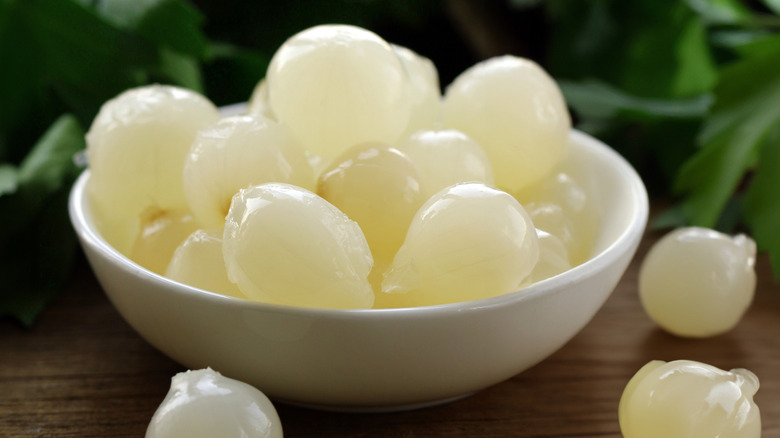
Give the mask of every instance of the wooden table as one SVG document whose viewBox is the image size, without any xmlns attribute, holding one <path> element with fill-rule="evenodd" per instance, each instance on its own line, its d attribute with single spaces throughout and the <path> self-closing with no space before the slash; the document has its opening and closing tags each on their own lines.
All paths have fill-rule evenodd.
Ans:
<svg viewBox="0 0 780 438">
<path fill-rule="evenodd" d="M 780 287 L 772 282 L 768 259 L 763 255 L 758 262 L 759 283 L 754 304 L 740 325 L 728 334 L 705 340 L 678 339 L 659 330 L 643 313 L 636 292 L 638 262 L 658 235 L 649 233 L 645 238 L 636 258 L 608 302 L 585 329 L 558 352 L 535 367 L 511 379 L 465 399 L 442 406 L 408 412 L 385 414 L 349 414 L 320 412 L 277 404 L 287 437 L 331 436 L 336 437 L 456 437 L 620 437 L 617 408 L 623 388 L 631 376 L 649 360 L 693 359 L 727 369 L 742 367 L 755 371 L 762 383 L 755 400 L 762 410 L 763 438 L 780 437 Z M 82 259 L 69 287 L 30 331 L 6 320 L 0 322 L 0 436 L 117 437 L 123 436 L 142 437 L 150 418 L 167 392 L 171 376 L 184 369 L 152 348 L 131 330 L 109 303 Z"/>
</svg>

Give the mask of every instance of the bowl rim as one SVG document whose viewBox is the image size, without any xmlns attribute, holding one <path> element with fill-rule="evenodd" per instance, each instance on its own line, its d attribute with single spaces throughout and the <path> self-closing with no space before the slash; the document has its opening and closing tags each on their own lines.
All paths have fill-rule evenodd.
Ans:
<svg viewBox="0 0 780 438">
<path fill-rule="evenodd" d="M 545 295 L 563 291 L 565 286 L 595 275 L 620 258 L 622 254 L 631 249 L 637 236 L 641 238 L 647 223 L 649 212 L 649 200 L 643 181 L 634 168 L 616 151 L 596 138 L 572 128 L 569 141 L 580 143 L 591 152 L 615 164 L 616 171 L 622 176 L 631 194 L 632 205 L 628 209 L 631 216 L 629 225 L 607 246 L 584 262 L 556 276 L 543 280 L 521 289 L 497 296 L 454 303 L 427 306 L 377 309 L 334 309 L 273 304 L 226 296 L 180 283 L 145 269 L 115 249 L 103 239 L 86 213 L 86 186 L 91 170 L 85 169 L 77 179 L 70 192 L 68 206 L 71 222 L 83 245 L 87 245 L 123 270 L 164 286 L 167 291 L 199 300 L 209 301 L 215 304 L 238 307 L 246 310 L 267 311 L 295 316 L 304 316 L 333 319 L 388 318 L 392 319 L 442 316 L 457 313 L 484 311 L 538 298 Z"/>
</svg>

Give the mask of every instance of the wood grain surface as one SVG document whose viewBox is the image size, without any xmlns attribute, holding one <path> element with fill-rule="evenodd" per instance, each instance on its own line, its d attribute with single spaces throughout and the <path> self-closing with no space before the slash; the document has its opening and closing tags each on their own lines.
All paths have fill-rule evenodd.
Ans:
<svg viewBox="0 0 780 438">
<path fill-rule="evenodd" d="M 557 353 L 530 370 L 472 396 L 450 404 L 408 412 L 381 414 L 348 414 L 316 411 L 277 404 L 286 437 L 620 437 L 617 408 L 623 388 L 632 375 L 649 360 L 692 359 L 727 369 L 742 367 L 755 371 L 762 383 L 755 400 L 762 410 L 763 438 L 780 438 L 780 287 L 772 281 L 767 257 L 758 258 L 759 283 L 754 304 L 738 327 L 725 335 L 703 340 L 685 340 L 663 333 L 645 316 L 638 300 L 636 287 L 639 262 L 658 234 L 646 235 L 636 258 L 609 300 L 587 327 Z M 32 329 L 25 329 L 8 320 L 0 321 L 0 437 L 44 436 L 73 437 L 143 437 L 150 418 L 168 390 L 171 376 L 184 369 L 152 348 L 126 324 L 108 302 L 83 258 L 68 288 Z"/>
</svg>

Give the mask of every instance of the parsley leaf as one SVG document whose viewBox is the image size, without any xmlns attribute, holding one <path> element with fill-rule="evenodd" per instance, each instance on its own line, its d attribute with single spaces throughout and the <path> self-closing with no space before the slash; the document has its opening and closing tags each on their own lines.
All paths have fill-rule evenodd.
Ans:
<svg viewBox="0 0 780 438">
<path fill-rule="evenodd" d="M 715 103 L 711 113 L 707 118 L 699 139 L 700 149 L 682 168 L 676 182 L 677 192 L 685 196 L 683 206 L 687 216 L 693 224 L 710 227 L 715 226 L 723 209 L 745 176 L 756 164 L 768 134 L 780 123 L 780 78 L 777 74 L 777 67 L 780 63 L 780 44 L 775 44 L 772 50 L 761 50 L 754 56 L 743 59 L 724 69 L 719 83 L 715 90 Z"/>
<path fill-rule="evenodd" d="M 780 223 L 780 154 L 780 125 L 776 125 L 772 133 L 767 138 L 760 155 L 754 177 L 746 194 L 744 209 L 745 220 L 750 227 L 760 249 L 769 253 L 771 265 L 776 279 L 780 279 L 780 233 L 777 228 Z"/>
<path fill-rule="evenodd" d="M 0 274 L 4 280 L 0 292 L 0 316 L 10 316 L 29 326 L 40 312 L 67 280 L 71 265 L 76 252 L 76 240 L 67 215 L 67 199 L 70 187 L 81 170 L 73 161 L 74 154 L 84 148 L 84 133 L 78 121 L 71 115 L 63 115 L 51 127 L 38 142 L 18 168 L 13 170 L 16 175 L 16 186 L 14 191 L 0 192 L 0 215 L 3 219 L 3 225 L 0 229 Z"/>
</svg>

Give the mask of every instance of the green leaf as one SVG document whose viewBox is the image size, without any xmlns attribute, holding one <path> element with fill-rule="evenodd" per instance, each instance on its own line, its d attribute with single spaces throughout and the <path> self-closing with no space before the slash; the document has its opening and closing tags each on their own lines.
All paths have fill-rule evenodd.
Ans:
<svg viewBox="0 0 780 438">
<path fill-rule="evenodd" d="M 751 29 L 738 28 L 734 29 L 715 30 L 710 33 L 710 40 L 713 47 L 725 48 L 731 51 L 738 51 L 743 47 L 748 46 L 755 42 L 759 41 L 772 34 L 766 30 L 762 29 Z"/>
<path fill-rule="evenodd" d="M 15 167 L 9 164 L 0 164 L 0 197 L 4 196 L 2 195 L 12 194 L 16 191 L 18 184 L 18 175 L 17 171 Z"/>
<path fill-rule="evenodd" d="M 131 66 L 149 64 L 155 60 L 154 48 L 131 34 L 120 31 L 100 19 L 94 12 L 71 1 L 55 0 L 26 0 L 30 5 L 24 17 L 35 32 L 32 36 L 38 41 L 39 49 L 45 57 L 47 73 L 75 87 L 88 95 L 108 93 L 111 97 L 116 90 L 133 83 Z"/>
<path fill-rule="evenodd" d="M 701 148 L 683 167 L 676 181 L 677 192 L 685 195 L 684 206 L 686 213 L 693 224 L 711 227 L 715 226 L 728 200 L 734 193 L 745 174 L 756 162 L 762 144 L 768 134 L 780 121 L 780 78 L 777 74 L 777 67 L 780 63 L 780 45 L 772 51 L 762 51 L 761 55 L 743 60 L 724 70 L 720 83 L 715 91 L 716 100 L 711 115 L 707 119 L 700 137 Z"/>
<path fill-rule="evenodd" d="M 566 80 L 557 80 L 564 94 L 568 104 L 572 106 L 579 115 L 589 118 L 613 118 L 623 116 L 628 116 L 658 118 L 700 118 L 706 114 L 712 101 L 712 96 L 707 94 L 685 99 L 654 99 L 638 97 L 622 91 L 608 84 L 595 80 L 586 80 L 578 82 Z"/>
<path fill-rule="evenodd" d="M 153 71 L 154 74 L 159 75 L 163 82 L 173 83 L 179 86 L 185 87 L 201 93 L 203 92 L 203 83 L 200 65 L 196 59 L 187 55 L 183 55 L 179 53 L 163 47 L 160 50 L 160 60 L 159 67 Z"/>
<path fill-rule="evenodd" d="M 687 217 L 681 206 L 672 206 L 653 217 L 649 222 L 650 228 L 655 230 L 675 228 L 687 225 L 688 221 Z"/>
<path fill-rule="evenodd" d="M 34 147 L 19 167 L 17 174 L 17 187 L 14 193 L 0 197 L 0 215 L 3 219 L 0 229 L 0 247 L 20 233 L 39 213 L 46 199 L 59 190 L 68 188 L 80 170 L 73 161 L 74 154 L 85 148 L 84 133 L 76 119 L 70 115 L 64 115 L 53 124 Z"/>
<path fill-rule="evenodd" d="M 672 96 L 688 96 L 710 91 L 717 81 L 718 72 L 711 55 L 706 30 L 700 19 L 692 18 L 687 22 L 679 35 L 675 45 L 678 67 L 671 82 Z"/>
<path fill-rule="evenodd" d="M 745 197 L 744 216 L 753 236 L 757 242 L 760 250 L 769 252 L 771 265 L 776 279 L 780 279 L 780 231 L 778 227 L 780 219 L 780 171 L 780 128 L 776 126 L 772 134 L 768 138 L 762 149 L 759 161 L 752 180 Z"/>
<path fill-rule="evenodd" d="M 554 76 L 575 79 L 597 78 L 635 96 L 664 99 L 692 97 L 710 91 L 717 78 L 717 67 L 713 60 L 703 20 L 683 2 L 668 0 L 625 2 L 621 0 L 598 0 L 583 2 L 564 0 L 551 0 L 547 2 L 554 28 L 552 35 L 549 66 Z"/>
<path fill-rule="evenodd" d="M 3 287 L 0 291 L 0 315 L 13 317 L 28 327 L 62 287 L 69 274 L 76 251 L 76 240 L 67 213 L 67 201 L 70 188 L 80 170 L 73 160 L 74 154 L 84 148 L 84 133 L 75 117 L 65 114 L 51 126 L 20 165 L 17 174 L 17 190 L 0 197 L 0 216 L 2 223 L 0 230 L 0 275 L 3 279 Z"/>
<path fill-rule="evenodd" d="M 714 227 L 715 229 L 728 234 L 733 234 L 739 226 L 743 224 L 744 208 L 744 203 L 743 196 L 739 193 L 729 199 L 721 212 L 717 222 Z"/>
<path fill-rule="evenodd" d="M 652 229 L 665 229 L 682 227 L 691 224 L 685 210 L 684 205 L 676 204 L 663 211 L 651 219 L 649 224 Z M 741 224 L 743 213 L 743 201 L 740 196 L 736 196 L 730 199 L 723 212 L 714 228 L 725 233 L 733 233 L 737 226 Z"/>
<path fill-rule="evenodd" d="M 710 23 L 721 24 L 736 24 L 748 22 L 752 17 L 750 10 L 737 0 L 686 0 L 686 3 L 693 9 L 698 12 L 701 17 Z"/>
<path fill-rule="evenodd" d="M 183 0 L 138 0 L 134 1 L 120 0 L 104 0 L 97 3 L 96 8 L 99 14 L 122 29 L 134 31 L 151 41 L 185 55 L 199 59 L 204 55 L 206 46 L 206 38 L 200 28 L 203 18 L 199 11 Z"/>
<path fill-rule="evenodd" d="M 0 135 L 4 135 L 23 121 L 30 113 L 38 96 L 42 81 L 42 60 L 36 47 L 36 42 L 23 18 L 27 2 L 19 1 L 6 1 L 0 4 L 0 66 L 0 103 Z M 12 145 L 3 140 L 3 146 L 0 152 L 0 160 L 6 160 L 13 156 Z"/>
<path fill-rule="evenodd" d="M 146 68 L 157 61 L 156 48 L 140 37 L 120 30 L 103 20 L 91 9 L 73 0 L 14 0 L 0 6 L 0 67 L 0 107 L 0 136 L 5 136 L 5 143 L 9 149 L 4 153 L 8 160 L 19 160 L 36 136 L 25 135 L 29 130 L 39 135 L 63 110 L 63 103 L 85 123 L 89 123 L 101 104 L 122 90 L 139 84 L 137 72 L 139 68 Z"/>
<path fill-rule="evenodd" d="M 780 34 L 766 33 L 756 35 L 754 38 L 745 40 L 743 44 L 733 47 L 741 57 L 750 57 L 771 56 L 774 51 L 780 46 Z"/>
<path fill-rule="evenodd" d="M 707 92 L 714 86 L 717 79 L 717 69 L 712 59 L 704 26 L 699 17 L 678 12 L 678 14 L 634 36 L 628 51 L 628 60 L 617 68 L 622 68 L 622 87 L 641 95 L 657 97 L 686 97 Z"/>
<path fill-rule="evenodd" d="M 762 0 L 762 3 L 768 8 L 774 12 L 775 14 L 780 15 L 780 0 Z"/>
<path fill-rule="evenodd" d="M 77 240 L 67 215 L 68 187 L 64 187 L 42 200 L 43 207 L 21 231 L 0 247 L 0 275 L 3 280 L 3 286 L 0 290 L 0 317 L 12 317 L 25 326 L 30 327 L 48 304 L 61 291 L 70 275 L 77 250 Z"/>
<path fill-rule="evenodd" d="M 73 157 L 79 151 L 85 148 L 84 132 L 75 117 L 66 114 L 60 117 L 41 138 L 21 164 L 19 170 L 19 180 L 21 185 L 33 185 L 50 193 L 60 188 L 67 177 L 72 175 L 74 171 Z"/>
<path fill-rule="evenodd" d="M 557 31 L 552 36 L 550 55 L 553 69 L 556 75 L 572 78 L 589 77 L 597 77 L 609 80 L 614 78 L 613 69 L 605 69 L 603 62 L 610 60 L 617 60 L 623 52 L 625 39 L 620 34 L 626 32 L 615 17 L 614 3 L 606 1 L 578 2 L 563 0 L 549 0 L 546 5 Z M 611 52 L 607 49 L 611 44 L 613 48 Z"/>
</svg>

